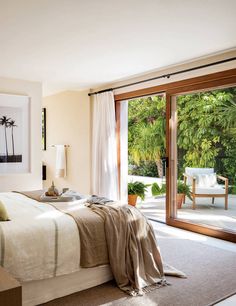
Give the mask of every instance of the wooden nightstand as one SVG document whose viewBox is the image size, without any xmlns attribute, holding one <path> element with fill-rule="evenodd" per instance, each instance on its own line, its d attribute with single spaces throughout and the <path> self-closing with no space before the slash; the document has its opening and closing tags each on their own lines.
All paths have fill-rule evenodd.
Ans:
<svg viewBox="0 0 236 306">
<path fill-rule="evenodd" d="M 22 289 L 20 283 L 11 276 L 5 269 L 0 266 L 0 305 L 3 306 L 21 306 L 22 304 Z"/>
</svg>

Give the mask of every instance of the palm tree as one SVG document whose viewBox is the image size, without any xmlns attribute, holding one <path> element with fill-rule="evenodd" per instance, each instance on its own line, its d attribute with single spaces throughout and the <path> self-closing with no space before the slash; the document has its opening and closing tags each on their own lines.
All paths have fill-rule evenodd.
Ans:
<svg viewBox="0 0 236 306">
<path fill-rule="evenodd" d="M 161 117 L 153 122 L 145 123 L 141 123 L 137 124 L 136 128 L 136 137 L 129 151 L 129 153 L 132 157 L 135 163 L 139 164 L 141 160 L 146 161 L 155 161 L 157 168 L 159 177 L 163 178 L 163 167 L 161 159 L 161 156 L 163 156 L 165 149 L 165 121 Z"/>
<path fill-rule="evenodd" d="M 158 176 L 163 178 L 163 167 L 161 157 L 165 155 L 165 104 L 166 104 L 164 96 L 153 96 L 151 97 L 136 99 L 129 101 L 129 121 L 128 126 L 129 130 L 128 137 L 128 148 L 129 156 L 131 161 L 138 165 L 142 162 L 155 162 L 157 167 Z"/>
<path fill-rule="evenodd" d="M 0 118 L 0 123 L 3 127 L 4 126 L 5 133 L 5 137 L 6 151 L 6 156 L 8 156 L 8 151 L 7 136 L 6 130 L 9 126 L 9 121 L 12 119 L 10 118 L 5 117 L 7 116 L 2 116 L 4 117 Z"/>
<path fill-rule="evenodd" d="M 11 127 L 11 133 L 12 143 L 12 147 L 13 157 L 15 155 L 14 144 L 14 135 L 13 131 L 14 127 L 17 127 L 17 125 L 15 125 L 15 121 L 13 120 L 12 119 L 9 123 L 9 127 Z"/>
</svg>

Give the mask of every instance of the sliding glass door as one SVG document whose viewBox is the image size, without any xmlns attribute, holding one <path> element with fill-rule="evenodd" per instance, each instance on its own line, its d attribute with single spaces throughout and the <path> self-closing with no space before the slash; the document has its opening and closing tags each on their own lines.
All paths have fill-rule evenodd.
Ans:
<svg viewBox="0 0 236 306">
<path fill-rule="evenodd" d="M 165 222 L 169 225 L 236 242 L 236 116 L 236 68 L 194 78 L 170 83 L 121 94 L 115 96 L 117 119 L 118 158 L 121 200 L 127 200 L 128 191 L 127 186 L 130 181 L 141 181 L 149 186 L 145 201 L 139 201 L 138 206 L 150 219 Z M 166 137 L 163 137 L 163 133 L 166 129 Z"/>
<path fill-rule="evenodd" d="M 121 198 L 126 201 L 128 191 L 126 186 L 136 182 L 141 182 L 146 186 L 145 197 L 139 197 L 137 201 L 137 206 L 149 219 L 165 222 L 166 216 L 166 188 L 166 170 L 165 166 L 166 148 L 166 103 L 164 94 L 157 95 L 147 96 L 120 102 L 119 112 L 120 116 L 120 178 L 121 186 L 120 184 Z"/>
<path fill-rule="evenodd" d="M 236 87 L 229 87 L 206 89 L 169 95 L 169 118 L 168 122 L 169 152 L 170 167 L 169 172 L 169 206 L 167 219 L 167 223 L 208 234 L 218 233 L 221 236 L 230 237 L 234 240 L 233 236 L 236 232 L 236 116 Z"/>
</svg>

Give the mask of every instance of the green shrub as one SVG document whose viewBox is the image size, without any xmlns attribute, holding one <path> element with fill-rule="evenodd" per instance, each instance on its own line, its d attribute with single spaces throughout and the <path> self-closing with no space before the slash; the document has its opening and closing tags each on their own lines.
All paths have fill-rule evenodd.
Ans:
<svg viewBox="0 0 236 306">
<path fill-rule="evenodd" d="M 156 164 L 155 162 L 147 161 L 146 162 L 142 161 L 139 165 L 135 164 L 136 163 L 129 164 L 129 175 L 145 176 L 152 177 L 158 177 L 158 174 Z"/>
<path fill-rule="evenodd" d="M 166 193 L 166 184 L 162 184 L 161 188 L 156 182 L 154 183 L 153 183 L 151 188 L 152 194 L 152 196 L 157 196 L 162 195 Z"/>
</svg>

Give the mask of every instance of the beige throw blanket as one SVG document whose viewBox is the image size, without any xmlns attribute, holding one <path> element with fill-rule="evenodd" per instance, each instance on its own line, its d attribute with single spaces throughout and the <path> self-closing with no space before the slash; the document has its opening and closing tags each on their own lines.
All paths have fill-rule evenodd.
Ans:
<svg viewBox="0 0 236 306">
<path fill-rule="evenodd" d="M 103 205 L 89 204 L 90 208 L 104 220 L 106 239 L 107 243 L 109 260 L 114 277 L 120 289 L 127 292 L 132 295 L 142 294 L 166 284 L 165 277 L 164 275 L 169 275 L 181 277 L 186 277 L 185 274 L 168 265 L 163 266 L 159 248 L 157 244 L 153 228 L 144 215 L 136 208 L 132 206 L 116 204 Z"/>
<path fill-rule="evenodd" d="M 54 206 L 63 212 L 72 216 L 76 222 L 80 233 L 81 249 L 81 267 L 86 268 L 109 263 L 114 277 L 119 288 L 133 296 L 142 294 L 167 284 L 165 279 L 165 275 L 181 277 L 186 277 L 185 274 L 168 265 L 162 263 L 162 260 L 153 229 L 151 225 L 146 218 L 137 208 L 127 205 L 122 205 L 118 202 L 113 202 L 105 205 L 91 204 L 87 204 L 87 207 L 71 210 L 67 203 L 58 203 Z"/>
</svg>

